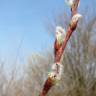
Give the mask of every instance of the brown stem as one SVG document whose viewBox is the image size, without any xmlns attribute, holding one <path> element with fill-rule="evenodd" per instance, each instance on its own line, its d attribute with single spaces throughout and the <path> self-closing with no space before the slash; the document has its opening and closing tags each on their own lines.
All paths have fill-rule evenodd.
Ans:
<svg viewBox="0 0 96 96">
<path fill-rule="evenodd" d="M 43 89 L 40 95 L 41 96 L 46 96 L 47 92 L 48 93 L 52 86 L 54 86 L 54 80 L 49 77 L 48 77 L 46 81 L 45 82 Z"/>
</svg>

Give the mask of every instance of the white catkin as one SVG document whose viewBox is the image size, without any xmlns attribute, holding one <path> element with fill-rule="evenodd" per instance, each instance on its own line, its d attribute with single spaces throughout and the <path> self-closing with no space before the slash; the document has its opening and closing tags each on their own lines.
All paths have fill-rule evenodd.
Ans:
<svg viewBox="0 0 96 96">
<path fill-rule="evenodd" d="M 71 7 L 73 5 L 74 1 L 75 0 L 65 0 L 65 3 L 69 6 Z M 80 6 L 80 2 L 79 0 L 78 6 Z"/>
<path fill-rule="evenodd" d="M 66 34 L 66 30 L 60 26 L 57 26 L 56 29 L 56 38 L 59 44 L 63 44 L 61 43 L 64 41 Z"/>
<path fill-rule="evenodd" d="M 49 75 L 49 76 L 55 80 L 60 80 L 63 72 L 63 65 L 61 64 L 56 64 L 56 63 L 52 65 L 52 70 Z M 58 65 L 58 69 L 57 67 Z M 57 72 L 58 70 L 58 74 Z"/>
<path fill-rule="evenodd" d="M 65 0 L 65 2 L 68 6 L 72 6 L 74 2 L 74 0 Z"/>
<path fill-rule="evenodd" d="M 60 80 L 63 72 L 63 65 L 61 63 L 60 66 L 59 73 L 58 73 L 56 78 L 58 79 L 56 80 Z"/>
<path fill-rule="evenodd" d="M 72 17 L 72 22 L 76 21 L 82 18 L 82 15 L 77 13 L 77 14 Z"/>
</svg>

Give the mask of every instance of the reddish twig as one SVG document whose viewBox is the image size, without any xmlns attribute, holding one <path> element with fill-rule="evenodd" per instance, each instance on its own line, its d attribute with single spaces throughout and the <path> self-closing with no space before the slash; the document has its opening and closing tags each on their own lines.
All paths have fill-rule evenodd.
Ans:
<svg viewBox="0 0 96 96">
<path fill-rule="evenodd" d="M 72 15 L 71 21 L 67 29 L 66 35 L 63 42 L 59 43 L 57 39 L 57 37 L 54 44 L 54 57 L 55 61 L 53 61 L 57 64 L 58 63 L 58 66 L 60 66 L 60 63 L 57 62 L 61 62 L 60 61 L 63 53 L 68 41 L 70 38 L 75 29 L 76 29 L 78 21 L 80 17 L 80 16 L 81 15 L 77 14 L 77 10 L 80 0 L 74 0 L 74 1 L 71 7 L 71 17 Z M 40 92 L 40 96 L 46 96 L 48 92 L 51 88 L 51 87 L 55 85 L 54 81 L 55 83 L 55 81 L 56 80 L 51 78 L 55 77 L 54 78 L 56 77 L 54 76 L 58 76 L 58 73 L 56 73 L 55 75 L 54 73 L 53 77 L 50 77 L 50 75 L 45 82 L 41 93 Z M 59 72 L 60 71 L 57 67 L 57 71 Z"/>
</svg>

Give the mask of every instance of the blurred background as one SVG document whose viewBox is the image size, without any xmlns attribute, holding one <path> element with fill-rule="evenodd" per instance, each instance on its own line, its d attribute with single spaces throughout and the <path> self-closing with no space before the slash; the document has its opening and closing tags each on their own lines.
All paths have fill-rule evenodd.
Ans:
<svg viewBox="0 0 96 96">
<path fill-rule="evenodd" d="M 53 47 L 54 41 L 55 27 L 58 25 L 67 28 L 68 25 L 70 21 L 70 11 L 69 7 L 65 4 L 64 0 L 43 0 L 39 1 L 35 0 L 4 0 L 0 2 L 0 56 L 0 96 L 38 96 L 39 92 L 41 91 L 43 84 L 47 77 L 48 71 L 49 71 L 54 59 L 53 54 Z M 96 96 L 96 33 L 95 35 L 96 29 L 96 10 L 95 6 L 96 4 L 96 0 L 81 0 L 80 7 L 79 5 L 78 12 L 83 15 L 83 19 L 80 21 L 76 30 L 72 35 L 65 50 L 62 60 L 62 64 L 64 65 L 64 73 L 61 81 L 59 85 L 55 87 L 53 87 L 50 91 L 48 95 L 51 96 L 88 96 L 93 95 L 91 96 Z"/>
</svg>

